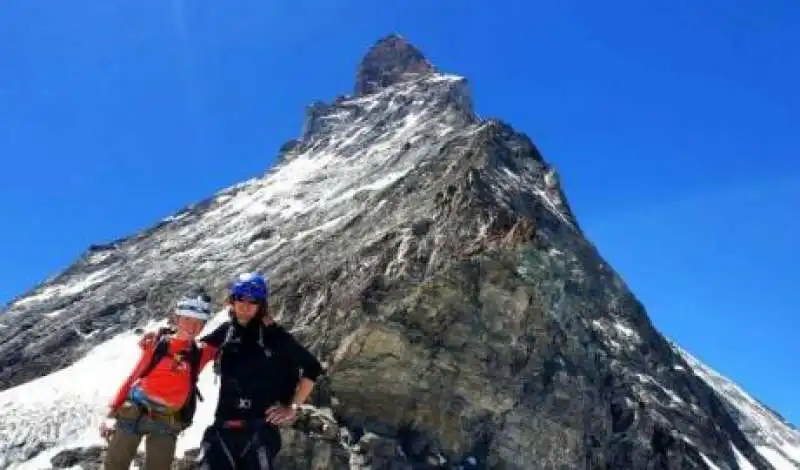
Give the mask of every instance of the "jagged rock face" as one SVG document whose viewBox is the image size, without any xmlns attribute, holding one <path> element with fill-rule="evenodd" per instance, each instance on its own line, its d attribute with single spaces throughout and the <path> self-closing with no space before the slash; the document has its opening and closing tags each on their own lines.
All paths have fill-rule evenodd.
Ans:
<svg viewBox="0 0 800 470">
<path fill-rule="evenodd" d="M 795 468 L 800 469 L 800 430 L 781 416 L 760 402 L 754 399 L 733 382 L 712 370 L 676 344 L 672 344 L 673 348 L 684 358 L 691 369 L 715 390 L 720 397 L 722 404 L 751 443 L 769 455 L 773 455 L 776 467 L 781 468 Z"/>
<path fill-rule="evenodd" d="M 409 79 L 411 77 L 437 72 L 433 66 L 418 49 L 401 36 L 394 34 L 378 41 L 369 51 L 361 63 L 357 73 L 355 88 L 356 96 L 366 95 Z"/>
<path fill-rule="evenodd" d="M 307 432 L 287 431 L 279 468 L 332 468 L 655 469 L 705 469 L 709 458 L 723 467 L 738 468 L 731 443 L 758 468 L 770 468 L 742 433 L 726 407 L 651 325 L 642 306 L 583 235 L 554 172 L 529 139 L 501 121 L 476 119 L 464 78 L 436 73 L 418 51 L 400 38 L 389 38 L 369 52 L 359 72 L 356 97 L 312 105 L 301 138 L 283 147 L 281 163 L 264 176 L 230 188 L 165 220 L 144 233 L 92 249 L 69 270 L 13 303 L 0 322 L 0 391 L 70 364 L 98 343 L 166 313 L 176 294 L 201 283 L 220 294 L 226 280 L 239 271 L 257 269 L 269 274 L 274 292 L 272 309 L 328 366 L 328 375 L 315 390 L 314 403 L 334 411 L 336 431 L 325 439 L 310 439 Z M 69 460 L 82 452 L 97 460 L 90 448 L 60 457 Z"/>
</svg>

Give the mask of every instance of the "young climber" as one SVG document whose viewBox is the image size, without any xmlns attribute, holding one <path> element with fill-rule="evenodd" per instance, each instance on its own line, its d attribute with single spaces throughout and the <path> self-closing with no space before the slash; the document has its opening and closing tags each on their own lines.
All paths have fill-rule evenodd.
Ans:
<svg viewBox="0 0 800 470">
<path fill-rule="evenodd" d="M 200 289 L 178 301 L 174 311 L 175 330 L 161 331 L 151 342 L 144 346 L 140 357 L 132 372 L 121 386 L 111 403 L 107 418 L 101 426 L 101 434 L 109 443 L 104 463 L 104 470 L 120 470 L 129 468 L 141 440 L 145 435 L 145 470 L 170 470 L 174 457 L 177 435 L 191 424 L 197 399 L 196 380 L 200 371 L 213 357 L 213 351 L 199 348 L 195 341 L 211 314 L 210 298 Z"/>
<path fill-rule="evenodd" d="M 202 339 L 203 344 L 217 350 L 214 370 L 220 375 L 219 398 L 213 423 L 205 431 L 201 446 L 200 467 L 212 470 L 260 469 L 273 470 L 273 462 L 281 447 L 281 439 L 278 426 L 295 418 L 297 407 L 306 401 L 322 368 L 318 360 L 287 331 L 271 318 L 268 307 L 269 290 L 265 280 L 260 274 L 242 274 L 232 285 L 227 299 L 230 310 L 230 319 Z"/>
</svg>

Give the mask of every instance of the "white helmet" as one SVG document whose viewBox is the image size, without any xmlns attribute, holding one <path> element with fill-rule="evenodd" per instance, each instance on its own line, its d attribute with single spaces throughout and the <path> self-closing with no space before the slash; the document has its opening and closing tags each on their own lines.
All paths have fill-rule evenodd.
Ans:
<svg viewBox="0 0 800 470">
<path fill-rule="evenodd" d="M 177 303 L 175 310 L 175 315 L 194 318 L 205 321 L 209 320 L 211 316 L 211 299 L 204 291 L 199 290 L 181 298 Z"/>
</svg>

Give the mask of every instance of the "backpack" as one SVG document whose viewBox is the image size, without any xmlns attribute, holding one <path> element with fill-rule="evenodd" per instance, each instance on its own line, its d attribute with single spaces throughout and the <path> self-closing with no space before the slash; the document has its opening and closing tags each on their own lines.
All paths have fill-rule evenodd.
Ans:
<svg viewBox="0 0 800 470">
<path fill-rule="evenodd" d="M 199 364 L 202 356 L 202 352 L 195 342 L 196 341 L 192 341 L 187 362 L 189 363 L 191 384 L 190 393 L 185 403 L 179 410 L 177 415 L 180 422 L 187 428 L 192 424 L 196 408 L 197 400 L 203 401 L 203 398 L 197 386 Z M 144 377 L 150 373 L 158 363 L 168 352 L 169 346 L 168 335 L 175 332 L 170 329 L 160 329 L 157 334 L 155 350 L 150 361 L 138 378 Z"/>
<path fill-rule="evenodd" d="M 276 377 L 270 379 L 274 380 L 277 385 L 275 388 L 278 401 L 287 406 L 291 404 L 300 380 L 300 370 L 298 366 L 291 357 L 283 356 L 276 362 L 277 368 L 277 372 Z M 234 337 L 234 328 L 231 324 L 226 332 L 225 338 L 218 349 L 214 360 L 213 369 L 215 374 L 219 376 L 221 373 L 221 364 L 224 348 Z M 259 337 L 258 343 L 262 348 L 265 355 L 268 358 L 281 353 L 285 348 L 272 349 L 267 347 L 264 343 L 264 337 L 263 332 L 265 327 L 260 324 Z"/>
</svg>

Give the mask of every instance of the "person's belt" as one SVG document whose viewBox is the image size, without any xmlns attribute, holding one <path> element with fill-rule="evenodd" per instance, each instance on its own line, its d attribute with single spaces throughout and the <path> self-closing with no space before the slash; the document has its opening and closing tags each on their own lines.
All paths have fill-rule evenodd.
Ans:
<svg viewBox="0 0 800 470">
<path fill-rule="evenodd" d="M 217 426 L 227 429 L 242 429 L 258 427 L 266 425 L 266 422 L 264 418 L 251 418 L 249 419 L 242 419 L 220 420 L 216 421 Z"/>
<path fill-rule="evenodd" d="M 219 423 L 221 427 L 232 429 L 239 429 L 247 427 L 247 420 L 226 420 Z"/>
</svg>

